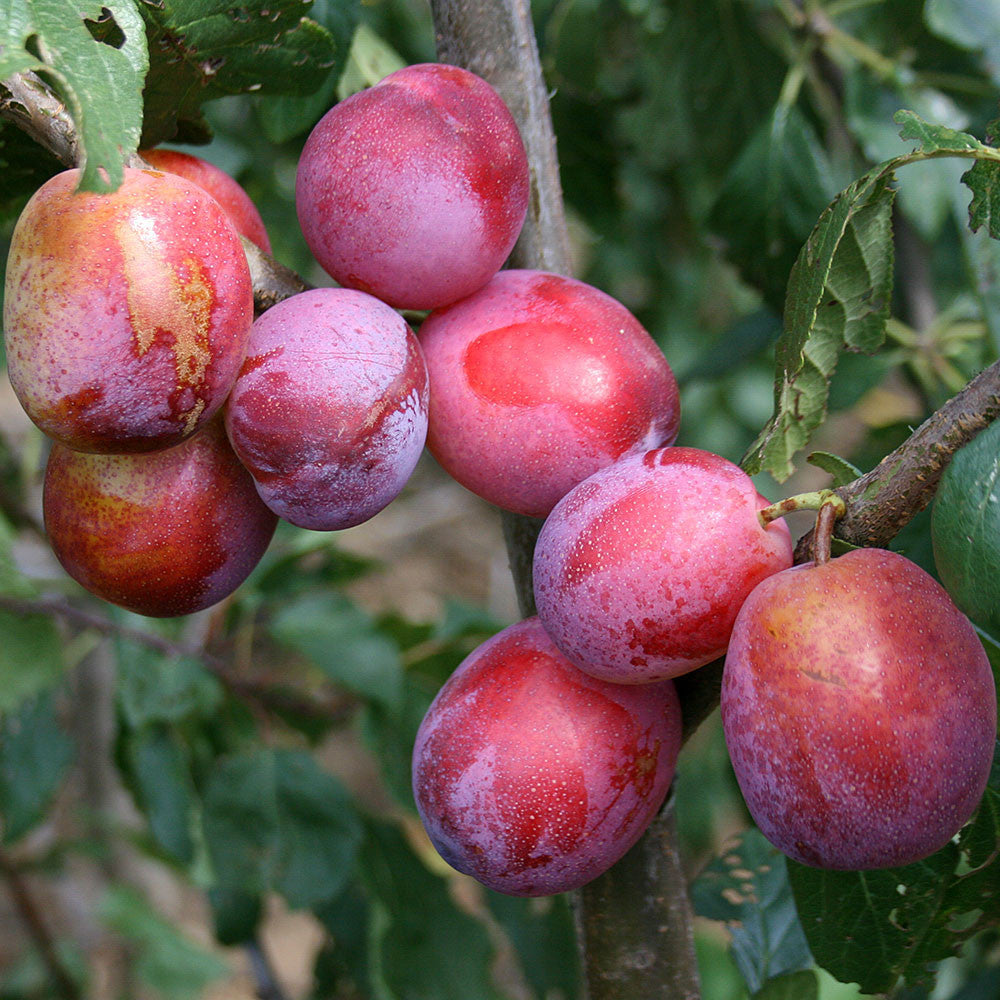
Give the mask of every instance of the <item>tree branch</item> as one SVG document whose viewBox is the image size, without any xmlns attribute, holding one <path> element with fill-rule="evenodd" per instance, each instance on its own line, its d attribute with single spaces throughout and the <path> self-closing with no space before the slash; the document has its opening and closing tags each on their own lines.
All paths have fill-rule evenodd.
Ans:
<svg viewBox="0 0 1000 1000">
<path fill-rule="evenodd" d="M 143 646 L 170 657 L 186 657 L 199 661 L 235 696 L 273 713 L 332 723 L 348 719 L 358 705 L 354 698 L 339 691 L 328 701 L 310 697 L 288 689 L 275 687 L 238 673 L 226 660 L 210 653 L 200 647 L 176 642 L 160 635 L 123 625 L 59 598 L 26 599 L 0 595 L 0 607 L 19 615 L 41 614 L 62 619 L 81 628 L 91 630 L 105 636 L 114 636 Z"/>
<path fill-rule="evenodd" d="M 886 546 L 912 518 L 929 504 L 937 489 L 941 476 L 956 452 L 990 424 L 1000 413 L 1000 362 L 996 362 L 976 376 L 964 389 L 949 400 L 871 471 L 836 491 L 847 503 L 847 513 L 836 523 L 834 536 L 855 546 Z M 812 531 L 796 544 L 796 562 L 811 560 Z"/>
<path fill-rule="evenodd" d="M 79 985 L 65 968 L 58 954 L 51 934 L 36 902 L 17 864 L 4 849 L 0 846 L 0 872 L 3 876 L 20 917 L 37 950 L 59 996 L 65 1000 L 82 1000 L 83 994 Z"/>
</svg>

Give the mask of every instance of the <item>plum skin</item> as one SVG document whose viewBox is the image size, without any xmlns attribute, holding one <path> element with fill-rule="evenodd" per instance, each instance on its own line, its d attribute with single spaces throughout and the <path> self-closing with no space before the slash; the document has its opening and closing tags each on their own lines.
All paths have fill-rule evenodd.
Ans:
<svg viewBox="0 0 1000 1000">
<path fill-rule="evenodd" d="M 55 554 L 70 576 L 95 595 L 145 616 L 166 617 L 189 614 L 215 604 L 234 591 L 257 564 L 270 542 L 278 519 L 258 498 L 250 477 L 230 447 L 219 417 L 174 448 L 143 455 L 107 455 L 82 453 L 56 443 L 50 452 L 44 480 L 43 508 L 46 531 Z"/>
<path fill-rule="evenodd" d="M 323 288 L 306 291 L 278 303 L 254 322 L 245 361 L 225 409 L 226 430 L 240 459 L 252 475 L 261 498 L 278 515 L 296 525 L 315 530 L 343 529 L 362 523 L 384 508 L 404 487 L 422 452 L 427 431 L 428 377 L 419 343 L 405 321 L 390 307 L 366 293 L 348 289 Z"/>
<path fill-rule="evenodd" d="M 114 453 L 148 451 L 171 446 L 191 434 L 221 408 L 240 368 L 253 316 L 252 284 L 242 244 L 218 203 L 190 181 L 157 171 L 126 168 L 122 186 L 111 194 L 76 193 L 79 170 L 68 170 L 50 179 L 32 197 L 16 225 L 7 266 L 4 323 L 9 375 L 13 388 L 30 418 L 49 436 L 81 451 Z"/>
<path fill-rule="evenodd" d="M 529 177 L 526 154 L 514 120 L 495 89 L 467 69 L 440 64 L 420 64 L 404 68 L 334 106 L 311 131 L 300 157 L 296 182 L 296 205 L 302 233 L 319 264 L 341 285 L 366 291 L 399 309 L 431 309 L 459 299 L 480 287 L 501 267 L 518 237 L 528 205 Z"/>
<path fill-rule="evenodd" d="M 627 309 L 611 297 L 584 282 L 540 271 L 508 270 L 498 273 L 485 287 L 455 305 L 432 312 L 418 331 L 432 381 L 428 448 L 439 462 L 459 483 L 501 509 L 543 518 L 573 486 L 623 455 L 673 443 L 681 416 L 677 386 L 670 366 L 657 345 Z"/>
<path fill-rule="evenodd" d="M 244 236 L 266 253 L 271 254 L 271 246 L 263 221 L 257 208 L 243 187 L 232 177 L 220 168 L 202 158 L 176 150 L 159 148 L 140 151 L 140 156 L 155 169 L 181 176 L 194 183 L 211 195 L 222 208 L 238 233 Z"/>
<path fill-rule="evenodd" d="M 535 617 L 506 628 L 470 654 L 438 693 L 418 731 L 413 758 L 413 790 L 422 821 L 436 849 L 450 865 L 496 890 L 510 895 L 539 896 L 575 889 L 603 873 L 637 841 L 662 804 L 674 773 L 681 735 L 680 705 L 672 681 L 639 689 L 611 684 L 588 677 L 570 664 L 553 645 Z"/>
<path fill-rule="evenodd" d="M 989 662 L 973 628 L 934 579 L 903 556 L 882 549 L 858 549 L 821 565 L 805 564 L 766 579 L 750 594 L 737 619 L 724 671 L 720 705 L 727 744 L 747 806 L 763 834 L 783 852 L 805 864 L 835 870 L 860 870 L 908 865 L 943 847 L 970 817 L 979 802 L 989 776 L 996 736 L 996 692 Z"/>
<path fill-rule="evenodd" d="M 793 564 L 789 531 L 781 520 L 762 527 L 756 514 L 767 502 L 740 468 L 713 453 L 686 447 L 671 447 L 623 457 L 574 488 L 555 507 L 539 533 L 533 562 L 534 594 L 541 621 L 557 646 L 582 670 L 615 683 L 646 683 L 680 675 L 724 655 L 741 602 L 762 579 Z"/>
</svg>

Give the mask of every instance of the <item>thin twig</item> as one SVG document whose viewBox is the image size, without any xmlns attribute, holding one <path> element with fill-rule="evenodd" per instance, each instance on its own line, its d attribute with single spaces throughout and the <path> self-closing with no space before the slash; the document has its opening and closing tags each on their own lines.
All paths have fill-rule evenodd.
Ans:
<svg viewBox="0 0 1000 1000">
<path fill-rule="evenodd" d="M 332 699 L 325 701 L 282 688 L 274 687 L 236 673 L 227 661 L 199 647 L 177 642 L 163 636 L 124 625 L 59 598 L 26 599 L 0 595 L 0 607 L 19 615 L 41 614 L 62 619 L 79 627 L 132 642 L 171 657 L 184 657 L 198 660 L 234 695 L 278 714 L 300 716 L 307 719 L 334 723 L 350 717 L 357 705 L 356 700 L 346 693 L 338 692 Z"/>
<path fill-rule="evenodd" d="M 64 966 L 56 950 L 54 940 L 42 916 L 39 908 L 17 864 L 4 849 L 0 846 L 0 869 L 22 921 L 38 952 L 60 997 L 64 1000 L 82 1000 L 83 994 L 79 986 Z"/>
<path fill-rule="evenodd" d="M 258 1000 L 286 1000 L 286 995 L 282 989 L 267 955 L 259 941 L 254 940 L 246 943 L 244 947 L 250 961 L 255 981 L 255 992 Z"/>
</svg>

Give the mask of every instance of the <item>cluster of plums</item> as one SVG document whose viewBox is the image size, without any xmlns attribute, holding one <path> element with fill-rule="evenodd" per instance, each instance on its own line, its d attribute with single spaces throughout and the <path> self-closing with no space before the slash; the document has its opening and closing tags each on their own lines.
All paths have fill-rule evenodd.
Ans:
<svg viewBox="0 0 1000 1000">
<path fill-rule="evenodd" d="M 593 287 L 556 274 L 500 269 L 518 236 L 528 204 L 529 170 L 515 123 L 495 92 L 473 73 L 443 65 L 411 66 L 333 107 L 304 147 L 295 191 L 300 222 L 313 254 L 340 286 L 293 295 L 253 321 L 250 277 L 231 218 L 254 210 L 230 207 L 200 168 L 147 153 L 154 170 L 131 170 L 115 195 L 76 194 L 77 172 L 58 175 L 32 198 L 15 231 L 8 269 L 4 319 L 10 379 L 29 416 L 55 440 L 45 477 L 45 520 L 54 550 L 71 575 L 100 596 L 148 615 L 184 614 L 215 603 L 241 583 L 263 553 L 278 518 L 323 531 L 361 523 L 398 495 L 425 444 L 454 479 L 501 509 L 544 519 L 533 560 L 537 615 L 508 628 L 474 651 L 442 688 L 420 727 L 413 758 L 413 790 L 426 830 L 445 860 L 501 892 L 536 896 L 579 887 L 609 867 L 638 839 L 664 801 L 680 751 L 682 717 L 673 679 L 726 655 L 721 709 L 728 747 L 749 808 L 763 831 L 782 850 L 808 864 L 853 869 L 908 863 L 942 847 L 970 817 L 986 784 L 996 731 L 996 699 L 990 667 L 973 629 L 936 582 L 900 555 L 871 549 L 792 569 L 792 542 L 785 524 L 759 516 L 766 503 L 744 471 L 715 454 L 674 445 L 679 423 L 678 391 L 670 366 L 647 333 L 622 305 Z M 430 310 L 415 337 L 397 310 Z M 244 233 L 266 247 L 265 233 Z"/>
</svg>

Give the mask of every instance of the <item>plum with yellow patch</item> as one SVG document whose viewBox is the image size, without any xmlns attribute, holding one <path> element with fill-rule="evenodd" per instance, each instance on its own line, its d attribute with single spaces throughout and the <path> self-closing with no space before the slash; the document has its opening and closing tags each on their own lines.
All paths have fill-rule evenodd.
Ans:
<svg viewBox="0 0 1000 1000">
<path fill-rule="evenodd" d="M 294 295 L 271 308 L 254 323 L 246 359 L 225 410 L 226 427 L 235 450 L 252 475 L 263 500 L 278 515 L 296 525 L 317 531 L 352 527 L 372 517 L 400 493 L 421 455 L 427 431 L 428 377 L 418 341 L 402 317 L 389 306 L 362 291 L 322 287 Z"/>
<path fill-rule="evenodd" d="M 757 510 L 767 505 L 744 470 L 716 454 L 687 447 L 671 447 L 623 457 L 582 482 L 558 503 L 541 529 L 534 555 L 534 593 L 541 621 L 561 651 L 583 671 L 617 683 L 646 683 L 680 675 L 724 655 L 741 602 L 762 579 L 792 565 L 792 545 L 787 527 L 779 520 L 762 527 Z"/>
<path fill-rule="evenodd" d="M 277 519 L 259 499 L 251 479 L 230 447 L 218 418 L 176 447 L 142 455 L 104 455 L 75 451 L 57 443 L 52 448 L 46 469 L 43 501 L 45 525 L 53 551 L 70 576 L 97 596 L 143 615 L 161 617 L 189 614 L 213 605 L 234 591 L 257 565 L 273 534 Z"/>
<path fill-rule="evenodd" d="M 438 693 L 419 729 L 413 755 L 413 789 L 422 821 L 436 849 L 449 864 L 499 892 L 525 896 L 548 895 L 577 888 L 603 873 L 636 842 L 661 806 L 675 771 L 681 732 L 679 701 L 672 681 L 640 688 L 610 684 L 585 675 L 566 660 L 549 639 L 537 618 L 530 618 L 502 631 L 470 654 Z"/>
<path fill-rule="evenodd" d="M 259 212 L 246 190 L 232 177 L 220 168 L 202 158 L 177 150 L 161 148 L 140 151 L 140 156 L 155 169 L 184 177 L 204 190 L 218 202 L 237 231 L 259 247 L 263 252 L 271 254 L 271 247 L 267 232 Z"/>
<path fill-rule="evenodd" d="M 252 284 L 240 239 L 217 202 L 190 181 L 160 171 L 128 169 L 120 189 L 107 195 L 76 191 L 80 171 L 68 170 L 47 181 L 30 200 L 15 227 L 7 266 L 4 311 L 5 344 L 11 384 L 30 418 L 51 437 L 81 451 L 111 453 L 150 451 L 174 445 L 192 433 L 220 409 L 237 376 L 253 316 Z"/>
<path fill-rule="evenodd" d="M 996 736 L 996 693 L 990 665 L 973 627 L 932 577 L 903 556 L 882 549 L 858 549 L 823 564 L 799 566 L 767 578 L 749 595 L 736 621 L 724 671 L 720 706 L 728 748 L 747 806 L 764 835 L 781 850 L 804 864 L 830 869 L 855 870 L 900 866 L 919 860 L 944 846 L 970 817 L 979 802 L 989 776 Z"/>
</svg>

